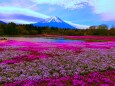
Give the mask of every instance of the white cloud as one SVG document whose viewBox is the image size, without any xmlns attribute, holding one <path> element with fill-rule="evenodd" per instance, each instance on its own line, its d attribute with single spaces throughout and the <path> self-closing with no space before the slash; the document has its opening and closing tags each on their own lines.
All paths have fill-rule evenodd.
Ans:
<svg viewBox="0 0 115 86">
<path fill-rule="evenodd" d="M 20 7 L 24 7 L 24 8 L 34 4 L 36 3 L 34 3 L 30 0 L 0 0 L 0 6 L 11 6 Z"/>
<path fill-rule="evenodd" d="M 88 0 L 31 0 L 34 2 L 38 4 L 46 4 L 55 5 L 59 5 L 65 8 L 74 9 L 82 7 L 86 4 L 87 4 Z"/>
<path fill-rule="evenodd" d="M 86 29 L 90 27 L 91 26 L 86 25 L 76 24 L 69 21 L 64 21 L 67 23 L 75 27 L 75 28 L 82 29 Z"/>
<path fill-rule="evenodd" d="M 1 19 L 1 21 L 3 21 L 7 23 L 11 22 L 15 22 L 17 24 L 32 24 L 37 22 L 24 21 L 25 20 L 15 19 Z"/>
<path fill-rule="evenodd" d="M 66 9 L 75 9 L 82 8 L 87 5 L 89 5 L 94 13 L 99 14 L 102 18 L 102 20 L 107 21 L 115 20 L 115 9 L 114 11 L 115 7 L 115 0 L 31 0 L 34 2 L 38 4 L 47 4 L 54 5 L 58 5 L 65 8 Z"/>
<path fill-rule="evenodd" d="M 4 17 L 2 18 L 0 18 L 0 20 L 6 19 L 7 17 L 7 21 L 9 21 L 13 18 L 14 20 L 15 18 L 17 22 L 18 21 L 15 17 L 14 19 L 15 16 L 11 16 L 16 14 L 30 16 L 38 18 L 48 18 L 49 16 L 42 14 L 36 11 L 35 10 L 36 7 L 32 8 L 32 7 L 29 6 L 31 6 L 35 5 L 35 3 L 30 0 L 26 1 L 28 0 L 0 0 L 0 15 L 4 15 Z M 23 21 L 27 23 L 26 21 L 22 19 L 23 20 L 19 20 L 20 23 L 22 21 L 23 23 Z M 30 8 L 27 8 L 29 7 L 31 7 Z M 14 21 L 13 19 L 12 21 Z"/>
<path fill-rule="evenodd" d="M 47 18 L 49 17 L 45 15 L 34 11 L 29 9 L 16 7 L 13 7 L 9 6 L 11 7 L 5 6 L 7 7 L 1 7 L 0 5 L 0 14 L 6 14 L 4 15 L 8 14 L 6 15 L 10 14 L 8 15 L 13 14 L 22 14 L 30 16 L 36 17 L 40 18 L 38 17 L 43 18 Z"/>
<path fill-rule="evenodd" d="M 115 20 L 115 9 L 114 11 L 115 7 L 115 0 L 93 0 L 89 2 L 89 5 L 92 6 L 93 12 L 97 14 L 100 14 L 102 18 L 104 21 L 108 21 Z"/>
</svg>

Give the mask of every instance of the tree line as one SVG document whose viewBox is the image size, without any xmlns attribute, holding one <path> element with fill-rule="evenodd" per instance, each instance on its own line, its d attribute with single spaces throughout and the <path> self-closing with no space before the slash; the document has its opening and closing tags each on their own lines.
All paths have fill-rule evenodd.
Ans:
<svg viewBox="0 0 115 86">
<path fill-rule="evenodd" d="M 115 27 L 108 28 L 108 26 L 103 24 L 98 26 L 90 26 L 89 28 L 85 29 L 76 29 L 62 28 L 64 29 L 53 27 L 38 27 L 34 26 L 31 24 L 16 24 L 12 22 L 11 22 L 7 24 L 4 24 L 0 23 L 0 35 L 3 36 L 9 36 L 13 35 L 11 36 L 18 35 L 32 35 L 45 34 L 60 35 L 71 35 L 78 36 L 78 35 L 82 36 L 80 35 L 85 36 L 91 35 L 106 36 L 115 36 Z"/>
</svg>

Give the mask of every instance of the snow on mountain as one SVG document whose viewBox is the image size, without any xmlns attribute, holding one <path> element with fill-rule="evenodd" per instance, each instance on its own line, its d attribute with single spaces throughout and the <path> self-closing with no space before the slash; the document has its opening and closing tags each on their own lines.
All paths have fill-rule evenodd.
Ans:
<svg viewBox="0 0 115 86">
<path fill-rule="evenodd" d="M 63 22 L 60 18 L 53 16 L 55 17 L 53 17 L 46 19 L 48 22 L 56 22 L 60 23 Z"/>
<path fill-rule="evenodd" d="M 32 25 L 37 26 L 43 26 L 41 27 L 47 26 L 52 27 L 65 28 L 75 29 L 75 27 L 65 22 L 58 17 L 54 16 L 54 17 L 47 18 Z"/>
</svg>

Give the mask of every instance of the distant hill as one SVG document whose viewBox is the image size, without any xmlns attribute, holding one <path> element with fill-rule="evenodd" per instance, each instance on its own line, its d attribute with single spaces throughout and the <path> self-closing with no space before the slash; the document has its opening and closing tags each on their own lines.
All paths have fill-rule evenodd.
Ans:
<svg viewBox="0 0 115 86">
<path fill-rule="evenodd" d="M 0 22 L 2 24 L 7 24 L 5 22 L 1 21 Z"/>
<path fill-rule="evenodd" d="M 36 23 L 32 25 L 37 26 L 43 26 L 41 27 L 47 26 L 52 27 L 65 28 L 75 29 L 75 27 L 65 22 L 58 17 L 54 17 L 56 16 L 48 18 L 41 20 L 43 21 L 39 21 Z"/>
</svg>

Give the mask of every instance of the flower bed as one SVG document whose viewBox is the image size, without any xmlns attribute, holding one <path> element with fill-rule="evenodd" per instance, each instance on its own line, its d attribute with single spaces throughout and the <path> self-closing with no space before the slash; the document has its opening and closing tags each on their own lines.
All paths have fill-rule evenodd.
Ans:
<svg viewBox="0 0 115 86">
<path fill-rule="evenodd" d="M 33 79 L 27 80 L 22 81 L 20 80 L 21 81 L 16 81 L 12 83 L 5 83 L 4 86 L 115 86 L 115 71 L 108 71 L 104 72 L 94 72 L 87 75 L 82 76 L 82 75 L 67 76 L 58 78 L 55 77 L 42 79 L 40 81 L 38 78 L 34 79 L 32 78 L 34 77 L 30 77 Z"/>
<path fill-rule="evenodd" d="M 96 42 L 70 43 L 41 43 L 22 42 L 14 41 L 5 41 L 4 43 L 0 41 L 0 83 L 5 85 L 6 86 L 32 86 L 30 85 L 39 86 L 54 86 L 52 85 L 61 86 L 74 86 L 78 85 L 83 86 L 90 86 L 94 85 L 99 86 L 106 86 L 104 85 L 114 86 L 115 79 L 115 43 L 114 41 L 100 42 Z"/>
</svg>

